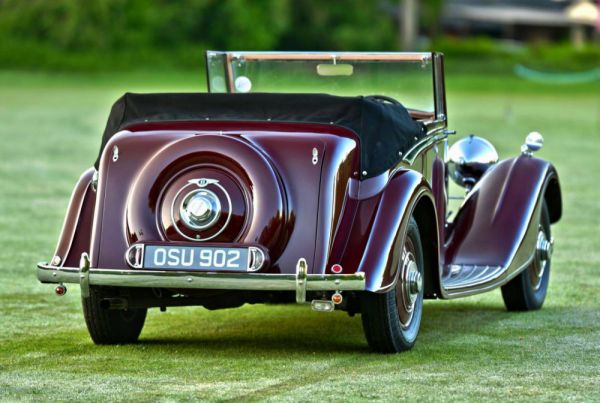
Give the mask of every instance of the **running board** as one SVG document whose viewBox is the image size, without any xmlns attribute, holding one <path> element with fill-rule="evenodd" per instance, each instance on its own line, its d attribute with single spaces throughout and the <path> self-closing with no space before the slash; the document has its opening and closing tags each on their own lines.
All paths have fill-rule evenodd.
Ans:
<svg viewBox="0 0 600 403">
<path fill-rule="evenodd" d="M 453 290 L 468 287 L 473 287 L 487 282 L 497 277 L 503 270 L 503 266 L 475 265 L 449 265 L 449 276 L 443 280 L 444 287 L 448 290 Z"/>
<path fill-rule="evenodd" d="M 534 257 L 533 253 L 521 266 L 517 267 L 511 266 L 507 267 L 488 265 L 459 265 L 453 264 L 448 266 L 448 275 L 442 278 L 443 296 L 447 299 L 459 298 L 486 292 L 494 288 L 504 285 L 519 274 L 530 265 Z"/>
</svg>

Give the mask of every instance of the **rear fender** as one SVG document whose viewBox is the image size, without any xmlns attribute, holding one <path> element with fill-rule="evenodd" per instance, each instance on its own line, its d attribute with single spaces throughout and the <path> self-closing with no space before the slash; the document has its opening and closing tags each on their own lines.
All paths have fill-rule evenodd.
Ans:
<svg viewBox="0 0 600 403">
<path fill-rule="evenodd" d="M 555 222 L 560 219 L 562 212 L 561 192 L 557 172 L 549 162 L 528 156 L 521 156 L 501 161 L 486 173 L 466 198 L 449 230 L 445 251 L 445 265 L 442 276 L 450 276 L 450 271 L 459 272 L 464 268 L 489 266 L 494 273 L 488 278 L 481 278 L 470 287 L 457 285 L 454 291 L 449 288 L 443 292 L 444 297 L 463 296 L 504 284 L 523 270 L 530 262 L 533 257 L 538 229 L 537 228 L 544 199 L 548 206 L 551 222 Z"/>
<path fill-rule="evenodd" d="M 83 173 L 79 179 L 72 193 L 58 241 L 52 260 L 52 264 L 56 266 L 79 267 L 79 260 L 83 252 L 89 252 L 92 230 L 96 194 L 91 185 L 95 170 L 92 167 Z"/>
<path fill-rule="evenodd" d="M 357 265 L 357 271 L 365 273 L 367 291 L 382 293 L 388 291 L 395 286 L 398 275 L 398 264 L 402 251 L 400 247 L 404 242 L 404 236 L 410 217 L 418 206 L 430 206 L 436 240 L 437 242 L 437 222 L 433 208 L 434 204 L 432 192 L 429 186 L 421 174 L 410 170 L 402 170 L 397 172 L 391 177 L 384 190 L 376 195 L 360 201 L 355 215 L 349 240 L 345 250 L 343 264 L 345 268 Z M 433 260 L 437 269 L 439 260 L 437 252 Z M 425 204 L 420 202 L 427 199 Z"/>
</svg>

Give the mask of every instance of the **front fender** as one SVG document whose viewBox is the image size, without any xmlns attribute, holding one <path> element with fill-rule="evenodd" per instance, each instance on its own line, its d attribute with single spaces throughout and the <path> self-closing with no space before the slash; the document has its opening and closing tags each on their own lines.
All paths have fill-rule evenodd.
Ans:
<svg viewBox="0 0 600 403">
<path fill-rule="evenodd" d="M 544 200 L 546 200 L 552 222 L 556 222 L 560 218 L 562 208 L 558 178 L 555 168 L 548 162 L 540 159 L 523 155 L 500 162 L 485 174 L 466 198 L 449 230 L 446 246 L 444 275 L 449 276 L 453 269 L 458 272 L 462 267 L 479 266 L 498 267 L 497 276 L 491 280 L 490 287 L 504 284 L 526 267 L 532 259 L 537 235 L 537 228 Z M 461 293 L 468 292 L 462 288 Z"/>
<path fill-rule="evenodd" d="M 349 259 L 353 258 L 359 261 L 357 271 L 365 273 L 367 291 L 383 293 L 387 291 L 395 285 L 396 281 L 398 264 L 401 254 L 401 246 L 404 241 L 403 236 L 410 217 L 418 201 L 424 197 L 429 197 L 433 203 L 433 197 L 431 189 L 421 174 L 410 170 L 400 170 L 391 177 L 383 191 L 359 203 L 345 257 Z"/>
</svg>

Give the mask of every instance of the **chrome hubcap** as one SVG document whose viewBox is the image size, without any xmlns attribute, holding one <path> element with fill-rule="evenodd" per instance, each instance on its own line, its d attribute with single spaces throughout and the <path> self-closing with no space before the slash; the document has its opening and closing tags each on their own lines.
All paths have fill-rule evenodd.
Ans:
<svg viewBox="0 0 600 403">
<path fill-rule="evenodd" d="M 205 229 L 213 225 L 219 217 L 221 212 L 221 205 L 219 199 L 212 191 L 205 189 L 199 189 L 191 192 L 183 199 L 180 208 L 180 213 L 183 223 L 189 228 L 197 230 Z"/>
<path fill-rule="evenodd" d="M 422 288 L 422 277 L 418 269 L 416 262 L 410 261 L 406 277 L 405 286 L 406 290 L 405 291 L 408 296 L 411 310 L 412 309 L 417 298 Z"/>
<path fill-rule="evenodd" d="M 540 226 L 537 237 L 535 258 L 531 268 L 531 280 L 534 290 L 538 290 L 541 286 L 542 280 L 548 264 L 553 252 L 553 243 L 551 238 L 549 241 L 542 227 Z"/>
<path fill-rule="evenodd" d="M 414 315 L 415 307 L 418 299 L 423 289 L 423 280 L 416 261 L 415 254 L 412 242 L 407 242 L 403 250 L 402 257 L 400 264 L 400 274 L 399 279 L 400 283 L 398 289 L 397 296 L 400 320 L 404 327 L 408 327 L 410 324 Z"/>
<path fill-rule="evenodd" d="M 553 244 L 552 240 L 548 240 L 544 231 L 541 228 L 538 234 L 537 245 L 537 252 L 540 258 L 541 259 L 546 261 L 549 260 L 553 252 Z"/>
<path fill-rule="evenodd" d="M 211 211 L 211 207 L 208 201 L 203 198 L 197 197 L 191 200 L 188 205 L 186 210 L 190 216 L 196 219 L 205 219 L 209 215 Z"/>
</svg>

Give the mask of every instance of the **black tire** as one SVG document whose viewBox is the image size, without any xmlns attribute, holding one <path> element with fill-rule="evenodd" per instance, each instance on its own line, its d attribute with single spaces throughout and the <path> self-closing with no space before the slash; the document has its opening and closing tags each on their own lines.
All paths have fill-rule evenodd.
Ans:
<svg viewBox="0 0 600 403">
<path fill-rule="evenodd" d="M 95 344 L 103 345 L 118 344 L 127 344 L 137 342 L 145 321 L 147 309 L 110 310 L 101 307 L 101 301 L 106 295 L 102 288 L 92 286 L 90 289 L 90 295 L 86 298 L 82 298 L 82 304 L 85 321 L 90 335 Z"/>
<path fill-rule="evenodd" d="M 404 285 L 403 276 L 404 253 L 402 251 L 399 266 L 400 274 L 395 288 L 383 294 L 367 292 L 361 296 L 361 314 L 364 333 L 371 349 L 377 352 L 386 353 L 395 353 L 408 350 L 414 346 L 420 327 L 423 305 L 424 262 L 422 245 L 418 225 L 412 216 L 407 227 L 405 242 L 402 246 L 404 252 L 408 241 L 412 243 L 414 252 L 414 262 L 417 266 L 421 281 L 419 289 L 410 314 L 410 319 L 406 319 L 408 311 L 403 309 L 402 294 Z"/>
<path fill-rule="evenodd" d="M 549 282 L 551 263 L 551 257 L 546 255 L 547 259 L 542 259 L 542 255 L 537 251 L 537 244 L 536 246 L 536 254 L 530 266 L 505 285 L 501 287 L 502 295 L 506 308 L 510 311 L 523 311 L 536 310 L 541 308 L 544 302 L 547 292 Z M 545 202 L 543 203 L 539 227 L 544 234 L 547 240 L 551 239 L 550 219 L 548 209 Z M 541 276 L 540 273 L 540 267 L 544 264 Z"/>
</svg>

